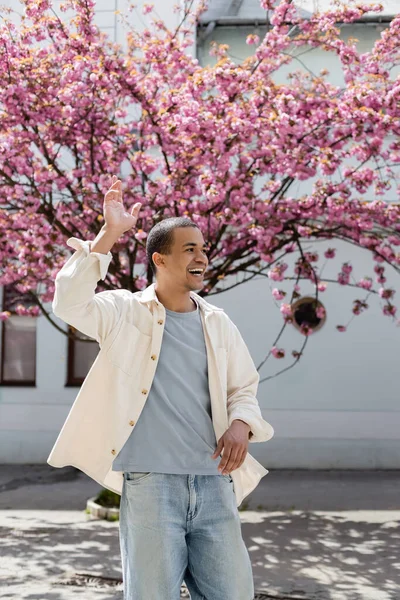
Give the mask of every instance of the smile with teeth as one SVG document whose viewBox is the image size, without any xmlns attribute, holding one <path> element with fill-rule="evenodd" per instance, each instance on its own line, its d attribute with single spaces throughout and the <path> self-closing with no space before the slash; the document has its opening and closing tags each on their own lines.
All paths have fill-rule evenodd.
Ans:
<svg viewBox="0 0 400 600">
<path fill-rule="evenodd" d="M 193 269 L 189 269 L 189 273 L 196 276 L 202 276 L 204 272 L 204 269 L 199 268 L 195 268 Z"/>
</svg>

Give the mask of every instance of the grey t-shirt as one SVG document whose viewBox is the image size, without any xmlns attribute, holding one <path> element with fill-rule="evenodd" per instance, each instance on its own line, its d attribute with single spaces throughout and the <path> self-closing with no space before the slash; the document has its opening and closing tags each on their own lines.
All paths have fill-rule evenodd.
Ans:
<svg viewBox="0 0 400 600">
<path fill-rule="evenodd" d="M 112 471 L 122 471 L 156 472 L 178 474 L 219 474 L 218 467 L 221 457 L 212 458 L 217 442 L 211 419 L 211 403 L 208 382 L 207 356 L 199 306 L 194 312 L 179 313 L 166 309 L 166 319 L 161 350 L 154 379 L 148 397 L 138 420 L 125 444 L 113 462 Z"/>
</svg>

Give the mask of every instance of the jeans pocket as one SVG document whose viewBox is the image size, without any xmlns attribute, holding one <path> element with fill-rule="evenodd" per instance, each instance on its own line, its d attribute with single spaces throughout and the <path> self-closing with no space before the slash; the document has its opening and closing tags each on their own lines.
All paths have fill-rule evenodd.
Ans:
<svg viewBox="0 0 400 600">
<path fill-rule="evenodd" d="M 125 477 L 126 481 L 132 482 L 135 483 L 139 482 L 153 474 L 151 473 L 153 472 L 125 472 Z"/>
<path fill-rule="evenodd" d="M 221 472 L 220 476 L 228 481 L 233 482 L 233 480 L 230 474 L 222 474 Z"/>
</svg>

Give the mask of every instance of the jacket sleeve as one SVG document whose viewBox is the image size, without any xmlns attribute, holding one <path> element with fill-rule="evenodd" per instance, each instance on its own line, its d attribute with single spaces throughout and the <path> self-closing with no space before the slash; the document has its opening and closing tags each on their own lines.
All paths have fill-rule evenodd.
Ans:
<svg viewBox="0 0 400 600">
<path fill-rule="evenodd" d="M 105 278 L 112 256 L 111 252 L 104 254 L 90 251 L 91 241 L 72 237 L 67 240 L 67 245 L 76 250 L 57 274 L 55 280 L 55 292 L 52 304 L 52 309 L 54 314 L 86 335 L 95 339 L 101 346 L 106 337 L 118 322 L 121 312 L 119 307 L 122 300 L 121 290 L 114 290 L 95 293 L 98 281 Z"/>
<path fill-rule="evenodd" d="M 228 421 L 229 427 L 236 418 L 247 423 L 251 429 L 249 440 L 251 442 L 263 442 L 272 438 L 274 434 L 274 429 L 268 422 L 263 419 L 259 405 L 256 396 L 260 377 L 252 359 L 249 351 L 236 325 L 231 320 L 230 327 L 230 342 L 228 351 L 227 368 L 227 403 Z"/>
</svg>

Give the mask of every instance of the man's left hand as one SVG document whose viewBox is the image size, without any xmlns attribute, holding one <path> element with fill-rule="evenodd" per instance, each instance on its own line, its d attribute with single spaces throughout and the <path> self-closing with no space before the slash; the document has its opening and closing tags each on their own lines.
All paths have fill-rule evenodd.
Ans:
<svg viewBox="0 0 400 600">
<path fill-rule="evenodd" d="M 241 466 L 245 459 L 247 453 L 249 441 L 249 433 L 251 429 L 249 425 L 243 421 L 238 420 L 234 420 L 230 426 L 219 440 L 215 451 L 212 457 L 214 459 L 218 457 L 224 448 L 224 453 L 219 465 L 218 470 L 223 474 L 227 474 Z"/>
</svg>

